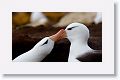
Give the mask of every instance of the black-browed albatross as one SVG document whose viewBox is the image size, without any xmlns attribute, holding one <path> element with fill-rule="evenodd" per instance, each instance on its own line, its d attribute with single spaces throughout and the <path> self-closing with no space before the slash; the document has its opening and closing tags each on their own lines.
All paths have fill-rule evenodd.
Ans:
<svg viewBox="0 0 120 80">
<path fill-rule="evenodd" d="M 68 60 L 68 62 L 83 62 L 81 61 L 86 62 L 101 62 L 102 60 L 102 51 L 100 50 L 94 50 L 88 46 L 88 40 L 90 33 L 89 35 L 89 30 L 84 24 L 78 23 L 71 23 L 71 24 L 67 26 L 65 30 L 67 35 L 66 35 L 69 40 L 71 43 L 69 55 Z"/>
</svg>

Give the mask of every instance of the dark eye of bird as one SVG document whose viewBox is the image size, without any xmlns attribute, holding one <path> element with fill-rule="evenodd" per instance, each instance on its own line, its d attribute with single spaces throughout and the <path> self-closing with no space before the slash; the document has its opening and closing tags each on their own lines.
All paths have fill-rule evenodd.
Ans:
<svg viewBox="0 0 120 80">
<path fill-rule="evenodd" d="M 69 28 L 66 30 L 71 30 L 76 27 L 77 27 L 79 26 L 75 26 L 70 28 Z"/>
<path fill-rule="evenodd" d="M 72 28 L 68 28 L 67 30 L 72 30 Z"/>
<path fill-rule="evenodd" d="M 42 46 L 48 43 L 48 40 L 47 40 L 40 46 Z"/>
</svg>

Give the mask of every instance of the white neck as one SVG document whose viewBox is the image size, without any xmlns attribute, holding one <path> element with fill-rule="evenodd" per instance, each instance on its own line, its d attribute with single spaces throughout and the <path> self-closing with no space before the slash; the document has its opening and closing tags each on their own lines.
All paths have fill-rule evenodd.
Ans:
<svg viewBox="0 0 120 80">
<path fill-rule="evenodd" d="M 84 41 L 77 40 L 73 40 L 75 41 L 71 42 L 70 51 L 69 55 L 72 56 L 77 57 L 84 54 L 86 52 L 92 50 L 89 46 L 88 47 L 87 41 L 82 40 Z"/>
</svg>

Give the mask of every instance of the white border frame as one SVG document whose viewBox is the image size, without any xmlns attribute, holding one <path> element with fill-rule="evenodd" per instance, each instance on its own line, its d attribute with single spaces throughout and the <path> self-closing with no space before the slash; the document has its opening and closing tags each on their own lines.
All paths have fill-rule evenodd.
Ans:
<svg viewBox="0 0 120 80">
<path fill-rule="evenodd" d="M 22 0 L 24 1 L 16 0 L 11 0 L 13 1 L 7 0 L 3 0 L 5 1 L 0 1 L 1 5 L 0 12 L 0 22 L 1 20 L 0 27 L 0 46 L 1 53 L 0 51 L 0 73 L 7 74 L 114 74 L 114 5 L 113 0 L 91 0 L 93 1 L 85 0 L 59 0 L 61 1 L 55 0 L 54 1 L 48 0 Z M 102 60 L 103 58 L 102 62 L 84 62 L 80 63 L 76 62 L 35 62 L 12 62 L 12 16 L 12 12 L 18 12 L 22 11 L 25 12 L 33 12 L 31 11 L 37 12 L 41 11 L 42 12 L 47 12 L 45 11 L 52 12 L 95 12 L 102 12 L 102 53 L 103 55 Z"/>
</svg>

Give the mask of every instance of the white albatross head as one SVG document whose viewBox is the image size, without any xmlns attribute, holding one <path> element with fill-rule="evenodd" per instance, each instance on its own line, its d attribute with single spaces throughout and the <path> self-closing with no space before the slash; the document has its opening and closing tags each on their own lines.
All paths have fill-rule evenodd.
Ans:
<svg viewBox="0 0 120 80">
<path fill-rule="evenodd" d="M 71 42 L 76 41 L 76 40 L 81 42 L 85 42 L 85 44 L 88 40 L 89 36 L 89 30 L 84 24 L 78 23 L 71 23 L 71 24 L 67 26 L 65 30 L 67 35 L 67 37 L 70 41 Z"/>
</svg>

